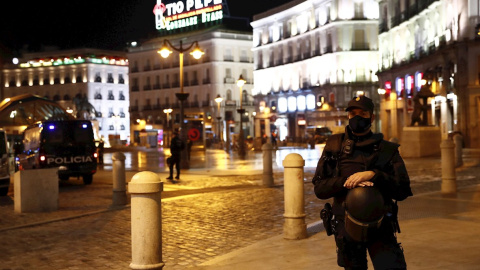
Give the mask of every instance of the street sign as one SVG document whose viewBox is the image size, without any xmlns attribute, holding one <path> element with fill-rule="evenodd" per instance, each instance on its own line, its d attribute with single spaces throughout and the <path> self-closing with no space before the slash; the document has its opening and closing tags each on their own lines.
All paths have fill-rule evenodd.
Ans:
<svg viewBox="0 0 480 270">
<path fill-rule="evenodd" d="M 200 138 L 200 134 L 201 135 L 199 130 L 195 128 L 191 128 L 188 132 L 188 138 L 192 141 L 196 141 Z"/>
</svg>

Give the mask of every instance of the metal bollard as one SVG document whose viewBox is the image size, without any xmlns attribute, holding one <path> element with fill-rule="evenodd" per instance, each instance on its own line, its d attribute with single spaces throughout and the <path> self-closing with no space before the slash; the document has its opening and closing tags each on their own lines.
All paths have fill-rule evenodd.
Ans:
<svg viewBox="0 0 480 270">
<path fill-rule="evenodd" d="M 112 205 L 126 205 L 128 201 L 126 193 L 126 184 L 125 161 L 125 154 L 117 152 L 112 155 L 113 170 L 112 168 L 113 180 L 113 192 Z"/>
<path fill-rule="evenodd" d="M 301 155 L 293 153 L 288 155 L 287 155 L 283 162 L 284 170 L 284 197 L 285 211 L 284 215 L 285 221 L 283 229 L 285 239 L 303 239 L 307 237 L 305 218 L 304 193 L 304 172 L 303 167 L 305 166 L 305 162 Z"/>
<path fill-rule="evenodd" d="M 273 174 L 272 163 L 272 153 L 273 147 L 270 143 L 266 143 L 260 148 L 262 149 L 263 157 L 263 185 L 267 187 L 272 187 L 274 184 Z"/>
<path fill-rule="evenodd" d="M 463 152 L 462 154 L 463 148 L 463 136 L 459 134 L 455 134 L 453 137 L 453 138 L 455 145 L 455 167 L 461 167 L 463 164 Z"/>
<path fill-rule="evenodd" d="M 442 194 L 455 194 L 457 190 L 456 183 L 455 165 L 454 154 L 454 148 L 455 146 L 452 140 L 443 140 L 440 145 L 441 151 L 442 178 L 441 191 Z"/>
<path fill-rule="evenodd" d="M 134 175 L 128 186 L 129 193 L 131 193 L 131 223 L 132 245 L 132 261 L 130 265 L 130 269 L 162 269 L 164 265 L 162 258 L 162 240 L 161 205 L 161 193 L 163 190 L 163 184 L 156 173 L 145 171 Z"/>
</svg>

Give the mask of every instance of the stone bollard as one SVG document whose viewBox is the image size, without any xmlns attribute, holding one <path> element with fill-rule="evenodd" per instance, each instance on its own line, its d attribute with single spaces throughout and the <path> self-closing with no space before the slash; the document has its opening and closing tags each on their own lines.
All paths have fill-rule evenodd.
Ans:
<svg viewBox="0 0 480 270">
<path fill-rule="evenodd" d="M 260 148 L 262 149 L 263 157 L 263 185 L 267 187 L 272 187 L 274 184 L 273 174 L 272 163 L 272 153 L 273 147 L 270 143 L 266 143 Z"/>
<path fill-rule="evenodd" d="M 130 269 L 163 269 L 164 264 L 162 260 L 162 240 L 161 205 L 161 193 L 163 190 L 163 184 L 156 173 L 145 171 L 134 175 L 128 186 L 128 190 L 131 195 L 131 224 L 132 246 L 132 261 L 130 265 Z"/>
<path fill-rule="evenodd" d="M 285 211 L 284 215 L 285 221 L 283 229 L 285 239 L 303 239 L 307 237 L 305 218 L 304 193 L 304 172 L 303 168 L 305 165 L 304 159 L 298 154 L 293 153 L 288 155 L 287 155 L 283 162 L 284 170 L 284 197 Z"/>
<path fill-rule="evenodd" d="M 441 144 L 440 143 L 441 153 L 442 176 L 441 193 L 444 194 L 455 194 L 457 190 L 456 183 L 455 165 L 454 154 L 454 148 L 455 146 L 452 140 L 443 140 Z"/>
<path fill-rule="evenodd" d="M 112 155 L 113 170 L 112 168 L 113 180 L 113 194 L 112 205 L 126 205 L 128 201 L 126 193 L 126 184 L 125 161 L 125 154 L 117 152 Z"/>
<path fill-rule="evenodd" d="M 462 154 L 463 148 L 463 136 L 457 133 L 457 134 L 454 135 L 453 138 L 455 145 L 455 167 L 461 167 L 463 164 L 463 152 Z"/>
</svg>

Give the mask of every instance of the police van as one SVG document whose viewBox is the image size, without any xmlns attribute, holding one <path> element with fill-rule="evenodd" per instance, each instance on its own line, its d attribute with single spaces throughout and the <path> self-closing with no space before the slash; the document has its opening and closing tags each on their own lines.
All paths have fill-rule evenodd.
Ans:
<svg viewBox="0 0 480 270">
<path fill-rule="evenodd" d="M 84 184 L 91 184 L 97 169 L 97 153 L 94 138 L 93 128 L 91 122 L 87 120 L 64 120 L 62 121 L 46 121 L 40 124 L 29 127 L 24 131 L 23 141 L 24 147 L 23 155 L 19 156 L 19 169 L 51 168 L 58 167 L 58 175 L 60 180 L 67 180 L 71 177 L 82 177 Z"/>
<path fill-rule="evenodd" d="M 5 131 L 0 129 L 0 196 L 5 196 L 8 194 L 10 183 L 10 168 L 9 155 L 7 143 L 7 136 Z"/>
</svg>

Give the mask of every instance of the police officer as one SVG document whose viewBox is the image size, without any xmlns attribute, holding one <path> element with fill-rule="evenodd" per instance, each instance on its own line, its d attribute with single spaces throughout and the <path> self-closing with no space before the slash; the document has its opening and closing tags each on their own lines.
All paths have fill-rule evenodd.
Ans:
<svg viewBox="0 0 480 270">
<path fill-rule="evenodd" d="M 374 105 L 371 99 L 363 96 L 353 98 L 348 104 L 347 110 L 349 122 L 344 134 L 332 135 L 327 142 L 318 164 L 313 180 L 315 194 L 320 199 L 328 199 L 333 197 L 333 204 L 330 208 L 333 219 L 324 222 L 326 229 L 334 234 L 337 248 L 337 264 L 346 269 L 367 269 L 367 249 L 375 269 L 407 269 L 402 247 L 396 238 L 396 232 L 400 232 L 397 219 L 397 212 L 396 201 L 401 201 L 412 195 L 409 177 L 404 163 L 398 152 L 399 145 L 383 140 L 383 134 L 374 134 L 371 130 L 371 125 L 374 120 Z"/>
</svg>

